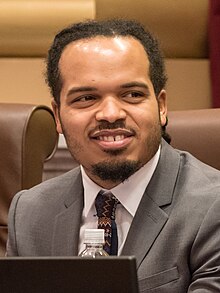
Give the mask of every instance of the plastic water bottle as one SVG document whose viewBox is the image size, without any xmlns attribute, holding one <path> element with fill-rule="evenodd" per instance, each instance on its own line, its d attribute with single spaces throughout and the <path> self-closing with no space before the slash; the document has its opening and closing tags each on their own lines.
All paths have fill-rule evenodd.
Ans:
<svg viewBox="0 0 220 293">
<path fill-rule="evenodd" d="M 84 257 L 91 258 L 104 257 L 109 256 L 107 252 L 103 249 L 103 244 L 105 243 L 104 236 L 104 229 L 85 229 L 84 242 L 86 244 L 86 248 L 79 254 L 79 256 Z"/>
</svg>

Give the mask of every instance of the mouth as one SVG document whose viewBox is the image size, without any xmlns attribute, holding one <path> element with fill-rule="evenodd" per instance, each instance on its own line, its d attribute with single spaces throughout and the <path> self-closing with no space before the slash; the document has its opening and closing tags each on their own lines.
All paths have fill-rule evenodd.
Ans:
<svg viewBox="0 0 220 293">
<path fill-rule="evenodd" d="M 96 143 L 102 148 L 105 149 L 117 149 L 126 147 L 131 141 L 134 136 L 135 135 L 133 131 L 125 129 L 105 129 L 107 130 L 103 130 L 97 131 L 91 134 L 90 137 Z"/>
<path fill-rule="evenodd" d="M 114 136 L 112 135 L 108 136 L 104 135 L 106 136 L 101 136 L 97 137 L 98 140 L 103 141 L 113 142 L 114 141 L 120 141 L 126 138 L 125 137 L 124 135 L 118 135 Z"/>
</svg>

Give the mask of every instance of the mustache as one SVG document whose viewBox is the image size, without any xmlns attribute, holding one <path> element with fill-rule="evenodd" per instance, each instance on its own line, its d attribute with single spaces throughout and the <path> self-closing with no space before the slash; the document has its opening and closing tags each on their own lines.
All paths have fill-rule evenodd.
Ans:
<svg viewBox="0 0 220 293">
<path fill-rule="evenodd" d="M 105 120 L 103 120 L 98 122 L 98 125 L 94 126 L 94 128 L 91 128 L 89 132 L 89 135 L 92 136 L 96 133 L 100 131 L 107 130 L 119 130 L 123 131 L 132 135 L 136 135 L 136 130 L 132 128 L 127 126 L 123 120 L 118 120 L 114 122 L 109 122 Z"/>
<path fill-rule="evenodd" d="M 126 129 L 126 127 L 125 122 L 121 120 L 118 120 L 112 123 L 108 122 L 109 121 L 104 121 L 100 122 L 98 126 L 97 125 L 96 130 L 111 129 L 117 129 L 119 128 Z"/>
</svg>

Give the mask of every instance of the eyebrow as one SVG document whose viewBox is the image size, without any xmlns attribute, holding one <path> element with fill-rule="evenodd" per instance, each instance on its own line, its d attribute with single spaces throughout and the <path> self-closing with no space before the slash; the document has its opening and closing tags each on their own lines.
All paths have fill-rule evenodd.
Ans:
<svg viewBox="0 0 220 293">
<path fill-rule="evenodd" d="M 148 85 L 142 82 L 128 82 L 130 83 L 126 83 L 120 86 L 122 88 L 128 88 L 135 87 L 139 87 L 149 90 L 149 89 Z"/>
<path fill-rule="evenodd" d="M 83 87 L 74 87 L 69 90 L 67 95 L 69 96 L 70 95 L 76 93 L 90 91 L 95 91 L 98 89 L 94 87 L 85 86 Z"/>
</svg>

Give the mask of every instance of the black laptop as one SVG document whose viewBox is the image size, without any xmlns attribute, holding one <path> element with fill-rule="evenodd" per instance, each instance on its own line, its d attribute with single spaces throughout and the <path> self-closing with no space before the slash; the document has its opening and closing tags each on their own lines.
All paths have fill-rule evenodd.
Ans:
<svg viewBox="0 0 220 293">
<path fill-rule="evenodd" d="M 78 293 L 138 293 L 138 287 L 136 267 L 136 261 L 134 257 L 119 257 L 109 256 L 111 257 L 95 258 L 97 259 L 74 257 L 16 257 L 0 258 L 0 292 L 4 293 Z"/>
</svg>

